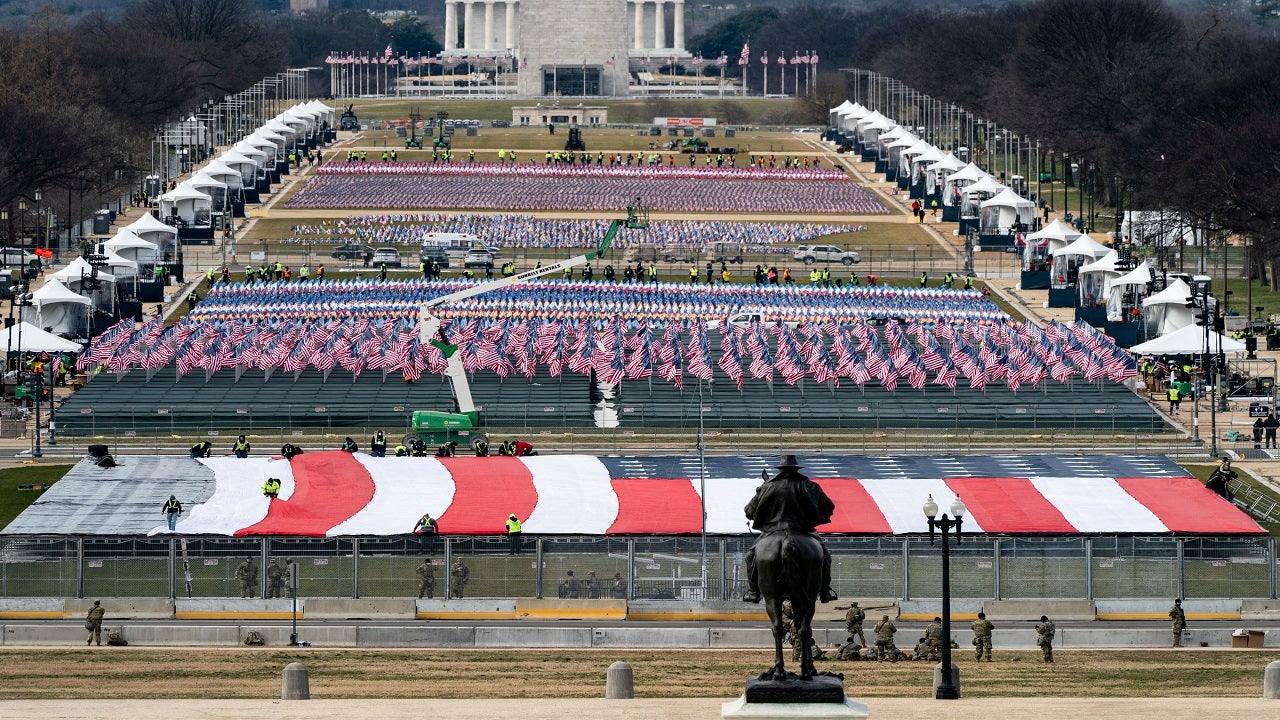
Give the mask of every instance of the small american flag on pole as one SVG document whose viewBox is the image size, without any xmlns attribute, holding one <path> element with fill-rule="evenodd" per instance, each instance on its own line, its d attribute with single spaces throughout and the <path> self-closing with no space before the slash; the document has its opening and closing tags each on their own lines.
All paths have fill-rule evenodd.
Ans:
<svg viewBox="0 0 1280 720">
<path fill-rule="evenodd" d="M 746 41 L 741 51 L 738 63 L 740 66 L 744 66 L 748 64 L 750 55 L 749 41 Z"/>
</svg>

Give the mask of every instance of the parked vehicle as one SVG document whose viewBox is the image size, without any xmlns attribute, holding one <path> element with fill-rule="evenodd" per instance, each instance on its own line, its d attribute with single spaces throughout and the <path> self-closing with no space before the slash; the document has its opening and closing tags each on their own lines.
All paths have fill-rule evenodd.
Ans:
<svg viewBox="0 0 1280 720">
<path fill-rule="evenodd" d="M 331 253 L 331 257 L 341 260 L 361 260 L 372 257 L 374 250 L 371 246 L 356 244 L 354 245 L 344 245 L 336 247 Z"/>
<path fill-rule="evenodd" d="M 450 264 L 448 254 L 444 247 L 432 245 L 422 246 L 420 254 L 420 261 L 425 262 L 430 261 L 442 268 L 448 268 Z"/>
<path fill-rule="evenodd" d="M 829 263 L 838 262 L 847 266 L 855 264 L 860 262 L 860 256 L 858 252 L 844 250 L 836 246 L 830 245 L 801 245 L 794 250 L 793 258 L 807 264 L 812 264 L 816 262 Z"/>
<path fill-rule="evenodd" d="M 490 268 L 494 267 L 494 256 L 487 251 L 483 250 L 470 250 L 464 258 L 464 268 Z"/>
<path fill-rule="evenodd" d="M 374 266 L 380 266 L 384 264 L 388 267 L 401 267 L 402 259 L 399 251 L 394 248 L 386 247 L 375 249 L 370 263 Z"/>
<path fill-rule="evenodd" d="M 0 247 L 0 265 L 7 267 L 21 267 L 39 269 L 41 265 L 40 259 L 33 254 L 21 248 L 11 247 Z"/>
</svg>

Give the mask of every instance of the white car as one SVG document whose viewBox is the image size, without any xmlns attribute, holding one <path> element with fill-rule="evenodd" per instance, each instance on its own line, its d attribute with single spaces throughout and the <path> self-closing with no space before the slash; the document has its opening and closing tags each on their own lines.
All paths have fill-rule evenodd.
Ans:
<svg viewBox="0 0 1280 720">
<path fill-rule="evenodd" d="M 32 267 L 36 268 L 40 267 L 41 263 L 39 258 L 33 254 L 21 248 L 11 247 L 0 247 L 0 265 L 7 267 Z"/>
<path fill-rule="evenodd" d="M 858 252 L 844 250 L 836 246 L 828 245 L 803 245 L 796 248 L 793 254 L 794 259 L 801 261 L 807 265 L 817 262 L 828 263 L 836 262 L 849 266 L 860 262 L 860 256 Z"/>
<path fill-rule="evenodd" d="M 494 267 L 494 257 L 489 252 L 482 250 L 475 250 L 473 249 L 466 254 L 464 258 L 464 268 L 490 268 Z"/>
</svg>

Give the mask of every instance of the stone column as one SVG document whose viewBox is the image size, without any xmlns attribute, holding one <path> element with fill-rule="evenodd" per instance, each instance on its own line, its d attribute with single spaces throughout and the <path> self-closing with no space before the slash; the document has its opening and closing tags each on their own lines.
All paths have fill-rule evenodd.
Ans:
<svg viewBox="0 0 1280 720">
<path fill-rule="evenodd" d="M 673 22 L 674 38 L 673 47 L 677 50 L 682 52 L 685 51 L 684 16 L 684 0 L 675 0 L 673 7 Z"/>
<path fill-rule="evenodd" d="M 494 14 L 495 4 L 494 0 L 485 0 L 484 7 L 484 35 L 481 47 L 483 49 L 490 49 L 494 47 L 493 39 L 494 35 Z"/>
<path fill-rule="evenodd" d="M 446 0 L 445 7 L 445 30 L 444 49 L 447 51 L 456 49 L 457 45 L 457 3 L 453 0 Z"/>
<path fill-rule="evenodd" d="M 475 48 L 474 28 L 475 22 L 475 17 L 474 8 L 475 4 L 473 0 L 465 0 L 464 5 L 463 50 L 470 50 Z"/>
<path fill-rule="evenodd" d="M 652 47 L 656 50 L 665 49 L 666 45 L 665 32 L 665 2 L 658 0 L 654 5 L 654 41 Z"/>
<path fill-rule="evenodd" d="M 504 49 L 515 49 L 515 16 L 517 7 L 517 3 L 509 1 L 505 3 L 505 28 Z"/>
<path fill-rule="evenodd" d="M 640 0 L 636 0 L 632 3 L 634 8 L 634 33 L 633 48 L 638 50 L 643 48 L 642 30 L 644 13 L 643 14 L 644 3 Z"/>
</svg>

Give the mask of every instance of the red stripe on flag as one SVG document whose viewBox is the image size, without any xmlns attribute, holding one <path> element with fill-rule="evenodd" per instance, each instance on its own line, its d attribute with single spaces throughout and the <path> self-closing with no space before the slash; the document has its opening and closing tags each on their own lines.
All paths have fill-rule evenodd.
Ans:
<svg viewBox="0 0 1280 720">
<path fill-rule="evenodd" d="M 329 530 L 353 516 L 366 506 L 373 498 L 375 485 L 367 470 L 347 452 L 329 451 L 298 455 L 289 463 L 294 480 L 294 490 L 288 500 L 271 499 L 266 517 L 257 523 L 235 532 L 236 536 L 267 535 L 324 536 Z"/>
<path fill-rule="evenodd" d="M 945 482 L 964 502 L 968 514 L 985 533 L 1074 533 L 1078 532 L 1055 506 L 1044 497 L 1027 478 L 948 478 Z M 949 508 L 943 507 L 940 511 L 949 513 Z"/>
<path fill-rule="evenodd" d="M 505 534 L 507 517 L 513 513 L 522 521 L 527 520 L 537 503 L 537 493 L 527 466 L 516 457 L 484 457 L 438 458 L 454 480 L 455 490 L 451 504 L 438 520 L 442 532 L 448 534 Z"/>
<path fill-rule="evenodd" d="M 674 534 L 697 533 L 701 531 L 701 500 L 688 479 L 624 478 L 614 478 L 611 482 L 618 499 L 618 515 L 606 534 Z"/>
<path fill-rule="evenodd" d="M 1206 487 L 1198 480 L 1188 477 L 1171 478 L 1140 477 L 1136 478 L 1116 478 L 1116 482 L 1135 499 L 1154 513 L 1171 533 L 1258 534 L 1263 532 L 1261 527 L 1245 513 Z"/>
<path fill-rule="evenodd" d="M 815 481 L 835 504 L 835 509 L 830 523 L 817 527 L 819 533 L 863 533 L 892 534 L 892 528 L 874 500 L 858 480 L 843 478 L 816 478 Z"/>
</svg>

